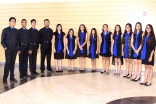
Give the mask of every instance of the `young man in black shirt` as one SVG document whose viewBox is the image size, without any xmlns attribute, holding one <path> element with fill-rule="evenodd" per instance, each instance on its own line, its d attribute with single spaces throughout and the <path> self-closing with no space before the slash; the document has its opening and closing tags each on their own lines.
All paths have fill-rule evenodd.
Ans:
<svg viewBox="0 0 156 104">
<path fill-rule="evenodd" d="M 40 73 L 36 72 L 36 66 L 37 54 L 39 51 L 39 33 L 37 29 L 35 28 L 36 26 L 36 21 L 37 20 L 33 19 L 31 21 L 31 28 L 29 29 L 30 33 L 30 36 L 31 40 L 30 40 L 31 42 L 30 45 L 31 43 L 30 48 L 29 54 L 30 52 L 29 57 L 29 63 L 31 75 L 36 75 Z"/>
<path fill-rule="evenodd" d="M 4 70 L 3 83 L 6 84 L 7 84 L 7 79 L 10 71 L 10 81 L 17 82 L 17 81 L 14 77 L 14 68 L 16 57 L 18 50 L 19 45 L 18 42 L 19 44 L 18 39 L 18 30 L 15 28 L 14 27 L 16 23 L 16 19 L 13 17 L 12 16 L 9 20 L 9 27 L 4 28 L 2 32 L 1 39 L 1 43 L 5 51 L 5 57 L 6 61 L 5 63 Z"/>
<path fill-rule="evenodd" d="M 44 21 L 44 25 L 46 25 L 41 29 L 39 30 L 40 40 L 41 48 L 40 46 L 41 52 L 41 62 L 40 67 L 42 76 L 44 73 L 45 67 L 44 63 L 45 59 L 46 56 L 47 62 L 47 70 L 52 72 L 51 63 L 51 56 L 52 48 L 52 44 L 51 40 L 52 40 L 53 31 L 50 27 L 49 29 L 50 22 L 49 19 L 45 19 Z"/>
<path fill-rule="evenodd" d="M 18 51 L 19 55 L 19 64 L 20 78 L 23 79 L 24 77 L 28 77 L 27 71 L 28 61 L 28 53 L 30 49 L 30 32 L 27 28 L 26 30 L 27 22 L 27 20 L 26 19 L 22 19 L 21 23 L 22 27 L 22 28 L 19 29 L 19 53 Z"/>
</svg>

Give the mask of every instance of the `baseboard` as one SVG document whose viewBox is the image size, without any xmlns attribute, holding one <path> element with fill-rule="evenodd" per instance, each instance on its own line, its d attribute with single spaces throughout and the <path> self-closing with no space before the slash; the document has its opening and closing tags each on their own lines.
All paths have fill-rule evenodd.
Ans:
<svg viewBox="0 0 156 104">
<path fill-rule="evenodd" d="M 110 74 L 111 73 L 114 73 L 115 71 L 115 69 L 109 69 Z M 63 66 L 61 67 L 65 70 L 68 70 L 68 67 L 67 66 Z M 102 68 L 97 68 L 96 71 L 100 72 L 101 70 L 102 72 Z M 4 62 L 0 62 L 0 66 L 4 66 L 5 63 Z M 86 71 L 91 71 L 91 68 L 85 68 Z M 15 63 L 15 67 L 18 67 L 20 65 L 17 63 Z M 74 70 L 79 70 L 79 67 L 74 67 Z M 121 74 L 124 74 L 125 72 L 125 70 L 121 70 Z M 38 70 L 40 67 L 40 65 L 35 66 L 37 67 Z M 144 75 L 144 71 L 143 70 L 141 74 Z M 154 75 L 156 75 L 156 72 L 154 70 Z M 55 66 L 53 66 L 51 67 L 55 69 Z"/>
</svg>

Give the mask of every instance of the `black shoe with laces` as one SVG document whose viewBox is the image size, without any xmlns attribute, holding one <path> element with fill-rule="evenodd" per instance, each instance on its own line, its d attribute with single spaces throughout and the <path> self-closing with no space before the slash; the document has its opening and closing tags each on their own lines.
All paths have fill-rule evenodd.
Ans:
<svg viewBox="0 0 156 104">
<path fill-rule="evenodd" d="M 5 84 L 8 84 L 7 80 L 3 80 L 4 85 Z"/>
</svg>

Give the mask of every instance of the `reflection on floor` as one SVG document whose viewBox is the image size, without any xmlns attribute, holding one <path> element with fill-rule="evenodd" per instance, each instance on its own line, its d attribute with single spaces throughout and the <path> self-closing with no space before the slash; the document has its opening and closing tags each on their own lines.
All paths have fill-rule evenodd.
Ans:
<svg viewBox="0 0 156 104">
<path fill-rule="evenodd" d="M 0 84 L 0 94 L 11 89 L 23 84 L 36 78 L 41 77 L 47 77 L 58 76 L 67 75 L 76 74 L 80 74 L 79 71 L 75 71 L 74 73 L 72 72 L 70 73 L 66 70 L 65 69 L 63 73 L 56 73 L 54 68 L 53 70 L 55 71 L 51 72 L 48 72 L 46 69 L 44 75 L 39 74 L 35 76 L 31 76 L 29 78 L 21 79 L 19 77 L 19 72 L 18 67 L 15 67 L 15 78 L 19 81 L 17 83 L 13 83 L 9 81 L 9 76 L 8 79 L 8 84 L 3 84 L 3 79 L 2 81 L 3 77 L 4 69 L 3 70 L 4 66 L 2 65 L 0 65 L 0 70 L 1 68 L 0 73 L 0 79 L 1 77 Z M 37 67 L 37 72 L 41 73 L 40 72 L 40 69 L 38 68 Z M 30 71 L 28 69 L 28 73 L 30 76 Z M 83 73 L 87 73 L 91 71 L 86 71 Z M 81 74 L 83 74 L 82 72 Z"/>
<path fill-rule="evenodd" d="M 139 84 L 139 82 L 132 82 L 128 79 L 122 78 L 122 76 L 117 77 L 117 76 L 101 74 L 98 72 L 94 73 L 75 74 L 59 76 L 43 77 L 39 77 L 35 79 L 21 85 L 1 94 L 0 97 L 0 104 L 106 104 L 111 101 L 118 99 L 127 98 L 127 97 L 144 96 L 156 96 L 156 78 L 153 79 L 153 81 L 152 86 L 148 87 Z M 130 103 L 109 103 L 112 104 L 132 104 Z M 136 103 L 131 103 L 134 104 L 138 104 Z M 144 104 L 148 104 L 146 103 L 141 103 Z M 147 103 L 150 104 L 152 103 Z"/>
</svg>

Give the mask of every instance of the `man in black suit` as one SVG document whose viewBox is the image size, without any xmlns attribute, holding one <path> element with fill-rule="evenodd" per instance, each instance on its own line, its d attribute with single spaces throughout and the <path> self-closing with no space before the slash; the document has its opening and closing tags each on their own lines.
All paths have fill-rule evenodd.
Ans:
<svg viewBox="0 0 156 104">
<path fill-rule="evenodd" d="M 45 67 L 44 63 L 45 59 L 46 56 L 47 62 L 47 71 L 48 71 L 52 72 L 51 63 L 51 56 L 52 48 L 52 44 L 51 40 L 52 40 L 53 31 L 50 27 L 49 29 L 50 22 L 49 19 L 45 19 L 44 22 L 44 27 L 43 28 L 39 30 L 40 40 L 41 48 L 40 46 L 41 52 L 41 62 L 40 67 L 42 76 L 44 73 Z"/>
<path fill-rule="evenodd" d="M 31 43 L 30 48 L 29 54 L 30 52 L 29 57 L 29 63 L 31 75 L 36 75 L 40 73 L 36 72 L 36 66 L 37 54 L 39 51 L 39 31 L 35 28 L 36 26 L 36 21 L 37 20 L 33 19 L 31 21 L 31 28 L 29 29 L 30 33 L 30 36 L 31 40 L 30 40 L 31 42 L 30 45 Z"/>
<path fill-rule="evenodd" d="M 30 49 L 30 32 L 27 28 L 26 30 L 27 22 L 27 20 L 26 19 L 22 19 L 21 23 L 22 27 L 19 29 L 19 53 L 18 51 L 19 55 L 19 64 L 20 78 L 22 79 L 29 76 L 27 73 L 28 59 L 28 52 Z"/>
<path fill-rule="evenodd" d="M 2 32 L 1 39 L 1 43 L 5 51 L 5 57 L 6 61 L 5 63 L 4 70 L 3 83 L 6 84 L 7 84 L 7 79 L 10 71 L 10 81 L 17 82 L 17 81 L 14 77 L 14 68 L 16 57 L 18 50 L 19 45 L 18 38 L 18 30 L 15 28 L 14 27 L 16 23 L 16 19 L 13 17 L 12 16 L 9 20 L 9 27 L 4 28 Z"/>
</svg>

